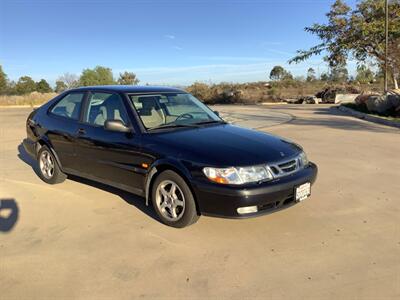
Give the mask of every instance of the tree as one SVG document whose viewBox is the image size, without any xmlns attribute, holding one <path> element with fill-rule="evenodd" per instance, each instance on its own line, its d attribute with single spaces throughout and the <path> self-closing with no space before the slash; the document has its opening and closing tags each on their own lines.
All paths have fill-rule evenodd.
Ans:
<svg viewBox="0 0 400 300">
<path fill-rule="evenodd" d="M 271 80 L 279 81 L 282 80 L 286 72 L 284 68 L 280 66 L 274 66 L 270 73 L 270 76 L 269 76 Z"/>
<path fill-rule="evenodd" d="M 329 75 L 326 73 L 322 73 L 320 76 L 320 80 L 323 81 L 328 81 L 329 79 Z"/>
<path fill-rule="evenodd" d="M 41 93 L 47 93 L 52 92 L 52 90 L 50 86 L 46 80 L 45 79 L 41 79 L 40 81 L 36 83 L 36 91 L 40 92 Z"/>
<path fill-rule="evenodd" d="M 345 4 L 343 0 L 336 0 L 327 16 L 328 20 L 328 24 L 315 24 L 310 27 L 305 28 L 306 31 L 317 36 L 322 42 L 307 50 L 298 50 L 298 55 L 291 59 L 289 63 L 304 61 L 314 55 L 318 55 L 322 53 L 326 53 L 325 58 L 330 67 L 334 67 L 345 64 L 348 57 L 351 56 L 360 62 L 365 62 L 369 60 L 374 60 L 381 68 L 385 60 L 385 16 L 384 1 L 368 0 L 360 0 L 354 10 Z M 391 0 L 389 3 L 389 48 L 388 64 L 396 87 L 400 68 L 399 48 L 400 40 L 400 0 Z"/>
<path fill-rule="evenodd" d="M 56 82 L 55 92 L 58 93 L 65 91 L 67 88 L 68 90 L 68 86 L 67 85 L 64 81 L 58 80 Z"/>
<path fill-rule="evenodd" d="M 392 41 L 389 43 L 388 52 L 389 53 L 388 58 L 389 62 L 389 66 L 392 65 L 392 70 L 393 68 L 391 75 L 393 81 L 396 89 L 398 89 L 399 88 L 398 83 L 400 79 L 400 38 L 398 38 L 395 43 Z"/>
<path fill-rule="evenodd" d="M 8 85 L 7 87 L 8 79 L 7 81 L 7 76 L 4 72 L 1 65 L 0 66 L 0 94 L 5 94 L 7 91 Z"/>
<path fill-rule="evenodd" d="M 17 93 L 15 89 L 16 85 L 16 82 L 12 80 L 8 81 L 7 85 L 6 94 L 11 94 L 9 95 L 15 94 Z"/>
<path fill-rule="evenodd" d="M 307 72 L 307 76 L 306 80 L 309 82 L 314 81 L 316 80 L 316 76 L 315 71 L 313 68 L 309 68 Z"/>
<path fill-rule="evenodd" d="M 79 80 L 80 85 L 85 86 L 107 85 L 115 84 L 115 82 L 113 78 L 112 70 L 109 68 L 104 67 L 100 66 L 97 66 L 93 69 L 85 69 L 83 70 Z"/>
<path fill-rule="evenodd" d="M 282 79 L 284 81 L 289 81 L 294 79 L 292 74 L 288 71 L 284 70 L 284 73 Z"/>
<path fill-rule="evenodd" d="M 383 82 L 384 78 L 384 70 L 381 68 L 377 68 L 379 69 L 375 72 L 374 81 L 379 82 Z"/>
<path fill-rule="evenodd" d="M 123 85 L 137 85 L 139 82 L 139 80 L 133 72 L 129 72 L 125 71 L 124 73 L 120 73 L 119 75 L 118 84 Z"/>
<path fill-rule="evenodd" d="M 357 74 L 355 79 L 357 82 L 365 84 L 366 83 L 370 83 L 374 81 L 375 74 L 365 65 L 363 64 L 358 66 L 357 67 Z"/>
<path fill-rule="evenodd" d="M 15 89 L 16 93 L 21 94 L 25 94 L 30 93 L 36 90 L 36 85 L 32 78 L 28 76 L 21 76 L 15 86 Z"/>
<path fill-rule="evenodd" d="M 64 73 L 64 74 L 60 76 L 57 80 L 58 81 L 63 82 L 65 86 L 65 89 L 69 89 L 80 86 L 79 85 L 79 78 L 77 75 L 69 73 Z"/>
<path fill-rule="evenodd" d="M 338 66 L 331 67 L 329 78 L 330 81 L 337 82 L 344 82 L 348 81 L 349 74 L 347 69 L 345 65 L 336 65 Z"/>
</svg>

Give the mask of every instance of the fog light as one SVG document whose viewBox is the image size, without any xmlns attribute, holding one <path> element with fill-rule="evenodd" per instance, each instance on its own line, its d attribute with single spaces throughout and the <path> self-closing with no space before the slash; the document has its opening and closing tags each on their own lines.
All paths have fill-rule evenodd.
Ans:
<svg viewBox="0 0 400 300">
<path fill-rule="evenodd" d="M 250 206 L 246 207 L 241 207 L 237 208 L 237 212 L 240 214 L 244 214 L 253 213 L 257 212 L 258 210 L 257 206 Z"/>
</svg>

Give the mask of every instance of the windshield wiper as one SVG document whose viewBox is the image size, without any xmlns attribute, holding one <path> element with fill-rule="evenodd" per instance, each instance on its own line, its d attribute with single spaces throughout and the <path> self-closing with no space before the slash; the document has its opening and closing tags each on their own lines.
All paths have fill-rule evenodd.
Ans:
<svg viewBox="0 0 400 300">
<path fill-rule="evenodd" d="M 149 128 L 148 131 L 150 131 L 167 128 L 195 128 L 199 127 L 199 125 L 209 124 L 218 123 L 222 124 L 226 124 L 226 122 L 221 120 L 206 120 L 208 121 L 203 121 L 195 123 L 187 124 L 172 124 L 174 123 L 165 124 L 155 127 Z"/>
<path fill-rule="evenodd" d="M 197 125 L 210 124 L 217 123 L 222 124 L 226 124 L 226 122 L 222 120 L 206 120 L 208 121 L 203 121 L 195 123 L 193 124 Z"/>
<path fill-rule="evenodd" d="M 196 125 L 192 124 L 164 124 L 159 126 L 150 128 L 147 130 L 150 131 L 159 129 L 170 128 L 192 128 L 197 127 Z"/>
</svg>

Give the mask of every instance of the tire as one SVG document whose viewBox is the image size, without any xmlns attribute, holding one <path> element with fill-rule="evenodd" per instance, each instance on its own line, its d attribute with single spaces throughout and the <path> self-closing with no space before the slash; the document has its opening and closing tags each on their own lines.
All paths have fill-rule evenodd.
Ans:
<svg viewBox="0 0 400 300">
<path fill-rule="evenodd" d="M 194 224 L 199 218 L 194 197 L 189 187 L 183 178 L 176 173 L 170 170 L 166 170 L 157 176 L 152 187 L 151 199 L 155 210 L 162 223 L 172 227 L 181 228 Z"/>
<path fill-rule="evenodd" d="M 49 184 L 55 184 L 63 182 L 67 177 L 61 170 L 57 162 L 57 161 L 52 152 L 47 146 L 42 146 L 39 151 L 37 157 L 37 166 L 38 164 L 37 170 L 39 177 L 45 182 Z"/>
</svg>

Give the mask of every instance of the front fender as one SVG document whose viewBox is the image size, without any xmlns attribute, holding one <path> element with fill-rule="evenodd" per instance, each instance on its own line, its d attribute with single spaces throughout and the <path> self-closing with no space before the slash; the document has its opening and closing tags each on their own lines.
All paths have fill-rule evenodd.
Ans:
<svg viewBox="0 0 400 300">
<path fill-rule="evenodd" d="M 183 177 L 184 180 L 187 181 L 192 177 L 188 169 L 184 165 L 183 163 L 178 160 L 170 158 L 163 158 L 153 162 L 148 171 L 145 180 L 145 185 L 144 183 L 145 189 L 146 207 L 149 203 L 151 188 L 151 184 L 154 178 L 163 171 L 168 169 L 174 171 Z"/>
</svg>

